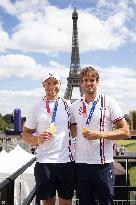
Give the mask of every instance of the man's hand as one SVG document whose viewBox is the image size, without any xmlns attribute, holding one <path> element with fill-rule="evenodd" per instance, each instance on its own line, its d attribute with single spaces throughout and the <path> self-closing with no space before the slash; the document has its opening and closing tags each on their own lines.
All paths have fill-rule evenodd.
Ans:
<svg viewBox="0 0 136 205">
<path fill-rule="evenodd" d="M 87 139 L 88 140 L 96 140 L 101 138 L 101 134 L 100 131 L 93 131 L 88 128 L 83 128 L 82 133 L 83 133 L 83 137 Z"/>
<path fill-rule="evenodd" d="M 82 129 L 83 137 L 84 137 L 89 140 L 104 139 L 108 140 L 112 140 L 127 139 L 130 135 L 129 128 L 125 119 L 124 118 L 120 120 L 115 122 L 114 125 L 115 125 L 115 129 L 111 131 L 93 131 L 88 128 L 84 128 Z"/>
<path fill-rule="evenodd" d="M 27 144 L 32 144 L 30 145 L 34 144 L 32 145 L 37 144 L 35 145 L 42 144 L 44 143 L 44 141 L 50 140 L 53 136 L 51 133 L 46 130 L 40 134 L 36 135 L 35 131 L 34 129 L 30 129 L 24 126 L 23 129 L 22 137 L 23 141 Z"/>
<path fill-rule="evenodd" d="M 38 144 L 43 144 L 45 140 L 46 141 L 50 140 L 53 136 L 50 132 L 46 131 L 42 132 L 39 136 L 38 134 L 38 140 L 36 141 L 39 141 Z"/>
</svg>

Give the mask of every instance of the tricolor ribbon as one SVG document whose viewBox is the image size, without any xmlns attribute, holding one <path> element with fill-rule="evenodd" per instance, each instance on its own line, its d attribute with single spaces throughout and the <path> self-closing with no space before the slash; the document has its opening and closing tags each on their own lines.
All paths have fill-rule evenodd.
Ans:
<svg viewBox="0 0 136 205">
<path fill-rule="evenodd" d="M 51 116 L 51 123 L 54 123 L 55 121 L 57 110 L 58 106 L 58 102 L 60 98 L 61 97 L 58 97 L 55 102 L 54 109 L 53 110 L 52 117 L 51 115 L 51 111 L 49 105 L 49 103 L 47 99 L 45 99 L 46 107 L 47 112 L 49 116 Z"/>
<path fill-rule="evenodd" d="M 94 112 L 96 106 L 98 101 L 99 101 L 100 97 L 100 95 L 98 98 L 94 100 L 91 108 L 88 116 L 86 121 L 86 125 L 89 125 L 90 122 Z M 87 115 L 86 106 L 85 101 L 82 97 L 82 111 L 83 117 L 86 117 Z"/>
</svg>

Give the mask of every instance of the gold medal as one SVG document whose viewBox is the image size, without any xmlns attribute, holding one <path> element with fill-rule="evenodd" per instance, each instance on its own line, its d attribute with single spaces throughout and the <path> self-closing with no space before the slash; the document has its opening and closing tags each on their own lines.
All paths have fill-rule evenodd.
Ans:
<svg viewBox="0 0 136 205">
<path fill-rule="evenodd" d="M 51 124 L 51 126 L 50 124 L 46 131 L 51 133 L 53 136 L 56 132 L 56 127 L 55 126 Z"/>
<path fill-rule="evenodd" d="M 82 127 L 82 132 L 88 132 L 89 130 L 89 128 L 85 128 L 87 127 L 83 128 Z"/>
</svg>

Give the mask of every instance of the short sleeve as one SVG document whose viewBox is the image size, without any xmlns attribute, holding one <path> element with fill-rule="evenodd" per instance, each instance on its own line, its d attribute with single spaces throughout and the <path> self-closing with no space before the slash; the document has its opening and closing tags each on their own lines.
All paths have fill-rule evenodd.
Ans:
<svg viewBox="0 0 136 205">
<path fill-rule="evenodd" d="M 26 127 L 30 129 L 36 129 L 37 125 L 37 107 L 35 106 L 33 106 L 28 113 L 26 117 L 26 121 L 24 125 Z"/>
<path fill-rule="evenodd" d="M 110 112 L 111 110 L 110 116 L 113 123 L 119 120 L 123 119 L 124 115 L 119 105 L 116 100 L 111 98 L 110 103 Z"/>
</svg>

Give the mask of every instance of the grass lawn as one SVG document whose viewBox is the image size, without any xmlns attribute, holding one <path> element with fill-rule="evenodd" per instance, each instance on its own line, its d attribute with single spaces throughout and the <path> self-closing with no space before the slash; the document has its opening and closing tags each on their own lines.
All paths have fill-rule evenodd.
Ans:
<svg viewBox="0 0 136 205">
<path fill-rule="evenodd" d="M 129 172 L 130 179 L 130 183 L 132 186 L 136 186 L 136 165 L 135 167 L 131 167 L 128 172 Z"/>
<path fill-rule="evenodd" d="M 122 143 L 125 147 L 127 152 L 135 152 L 136 154 L 136 140 L 132 139 L 128 139 L 130 140 L 120 140 L 116 141 L 117 143 L 121 145 Z M 130 178 L 130 183 L 132 186 L 136 186 L 136 166 L 129 168 L 129 172 L 128 170 Z"/>
<path fill-rule="evenodd" d="M 130 139 L 128 140 L 117 140 L 116 142 L 121 145 L 122 143 L 125 147 L 127 152 L 135 152 L 136 154 L 136 140 L 134 139 Z"/>
</svg>

